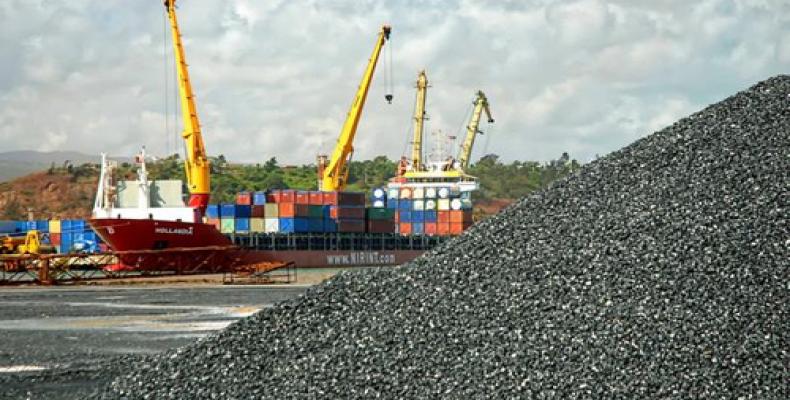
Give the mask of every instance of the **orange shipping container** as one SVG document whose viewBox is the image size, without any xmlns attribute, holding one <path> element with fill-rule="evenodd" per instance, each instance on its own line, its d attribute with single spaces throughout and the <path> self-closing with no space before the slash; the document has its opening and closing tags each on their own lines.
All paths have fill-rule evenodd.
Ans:
<svg viewBox="0 0 790 400">
<path fill-rule="evenodd" d="M 241 205 L 251 205 L 252 203 L 252 196 L 250 192 L 241 192 L 237 194 L 236 199 L 236 204 Z"/>
<path fill-rule="evenodd" d="M 56 246 L 61 244 L 61 233 L 50 233 L 50 242 L 51 244 Z"/>
<path fill-rule="evenodd" d="M 305 191 L 297 191 L 295 194 L 295 203 L 297 204 L 308 205 L 309 203 L 309 192 Z"/>
<path fill-rule="evenodd" d="M 449 222 L 444 222 L 446 223 L 439 222 L 441 223 L 437 223 L 437 234 L 442 236 L 446 236 L 450 234 L 450 227 Z"/>
<path fill-rule="evenodd" d="M 405 223 L 405 222 L 399 224 L 399 233 L 403 235 L 410 235 L 412 232 L 412 228 L 411 223 Z"/>
<path fill-rule="evenodd" d="M 295 215 L 295 203 L 291 202 L 282 202 L 278 204 L 279 218 L 293 218 Z"/>
<path fill-rule="evenodd" d="M 464 230 L 463 223 L 457 222 L 451 222 L 449 226 L 450 226 L 450 234 L 453 235 L 457 235 L 462 234 Z"/>
<path fill-rule="evenodd" d="M 324 205 L 337 205 L 338 197 L 336 190 L 331 192 L 323 192 L 322 195 L 322 201 Z"/>
<path fill-rule="evenodd" d="M 450 223 L 456 223 L 471 222 L 472 218 L 472 214 L 471 210 L 453 210 L 449 211 L 450 215 Z"/>
<path fill-rule="evenodd" d="M 312 205 L 323 205 L 323 197 L 322 192 L 318 191 L 313 191 L 309 192 L 309 204 Z"/>
<path fill-rule="evenodd" d="M 437 233 L 437 223 L 431 222 L 426 222 L 424 225 L 424 234 L 429 235 L 436 235 Z"/>
<path fill-rule="evenodd" d="M 446 224 L 450 222 L 450 211 L 445 211 L 439 210 L 441 211 L 437 211 L 437 222 L 442 223 Z"/>
<path fill-rule="evenodd" d="M 295 191 L 293 190 L 282 190 L 281 192 L 280 190 L 278 202 L 289 203 L 294 203 L 295 201 Z"/>
</svg>

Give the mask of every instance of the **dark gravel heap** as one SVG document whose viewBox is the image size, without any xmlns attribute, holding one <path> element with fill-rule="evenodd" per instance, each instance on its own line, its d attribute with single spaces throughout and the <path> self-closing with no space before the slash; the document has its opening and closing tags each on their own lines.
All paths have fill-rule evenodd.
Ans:
<svg viewBox="0 0 790 400">
<path fill-rule="evenodd" d="M 298 299 L 261 312 L 195 344 L 130 367 L 133 372 L 116 379 L 98 398 L 162 399 L 335 398 L 684 398 L 787 399 L 790 388 L 790 314 L 788 202 L 790 183 L 790 76 L 777 76 L 682 120 L 667 128 L 592 163 L 573 176 L 521 201 L 458 238 L 405 266 L 394 269 L 341 274 Z"/>
</svg>

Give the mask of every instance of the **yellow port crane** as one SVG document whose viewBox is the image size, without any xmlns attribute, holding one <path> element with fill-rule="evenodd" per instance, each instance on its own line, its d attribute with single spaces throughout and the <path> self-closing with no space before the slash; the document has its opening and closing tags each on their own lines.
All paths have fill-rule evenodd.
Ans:
<svg viewBox="0 0 790 400">
<path fill-rule="evenodd" d="M 202 216 L 209 202 L 210 192 L 210 170 L 209 161 L 202 136 L 196 107 L 183 48 L 175 10 L 175 0 L 164 0 L 170 22 L 175 59 L 175 63 L 179 82 L 179 91 L 183 124 L 182 136 L 186 145 L 185 171 L 187 180 L 187 185 L 190 193 L 189 206 L 198 209 Z"/>
<path fill-rule="evenodd" d="M 424 171 L 424 167 L 422 157 L 422 145 L 424 126 L 424 122 L 427 118 L 425 108 L 428 84 L 427 76 L 425 70 L 421 70 L 418 76 L 416 83 L 417 91 L 413 118 L 414 122 L 411 159 L 409 160 L 402 158 L 398 168 L 397 175 L 402 176 L 407 170 L 416 171 Z"/>
<path fill-rule="evenodd" d="M 483 132 L 478 129 L 480 122 L 482 112 L 485 111 L 488 123 L 493 123 L 494 121 L 491 115 L 488 101 L 485 95 L 482 91 L 478 90 L 471 119 L 469 124 L 464 142 L 459 152 L 458 161 L 456 169 L 465 170 L 467 169 L 470 161 L 473 145 L 477 134 L 482 134 Z"/>
<path fill-rule="evenodd" d="M 331 157 L 328 160 L 326 155 L 318 155 L 318 186 L 321 191 L 334 191 L 343 190 L 347 184 L 349 163 L 353 152 L 353 142 L 379 56 L 384 45 L 389 38 L 391 30 L 390 26 L 384 25 L 380 29 L 375 46 L 350 109 Z M 385 98 L 389 103 L 392 99 L 392 94 L 386 94 Z"/>
</svg>

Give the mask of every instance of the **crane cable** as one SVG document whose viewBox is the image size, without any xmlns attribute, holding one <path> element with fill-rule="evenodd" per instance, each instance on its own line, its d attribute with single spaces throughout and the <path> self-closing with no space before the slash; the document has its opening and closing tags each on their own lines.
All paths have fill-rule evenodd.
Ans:
<svg viewBox="0 0 790 400">
<path fill-rule="evenodd" d="M 481 157 L 487 155 L 488 153 L 489 145 L 491 138 L 492 137 L 495 129 L 495 127 L 494 123 L 492 123 L 486 122 L 486 129 L 485 138 L 482 155 Z"/>
<path fill-rule="evenodd" d="M 468 103 L 468 105 L 462 121 L 456 132 L 456 139 L 461 138 L 461 143 L 459 144 L 456 140 L 454 148 L 451 150 L 451 154 L 457 154 L 461 151 L 459 146 L 462 146 L 465 139 L 466 132 L 468 128 L 469 123 L 471 123 L 471 117 L 475 103 L 474 99 L 472 102 Z"/>
<path fill-rule="evenodd" d="M 385 55 L 386 61 L 386 70 L 385 74 L 386 78 L 386 91 L 385 96 L 390 104 L 394 94 L 393 81 L 392 55 L 392 39 L 390 34 L 389 40 L 389 45 L 387 46 Z"/>
<path fill-rule="evenodd" d="M 168 97 L 169 87 L 168 79 L 169 73 L 169 67 L 167 47 L 167 16 L 163 15 L 163 33 L 162 50 L 164 74 L 164 125 L 166 145 L 166 154 L 169 156 L 171 148 L 170 145 L 171 140 L 170 138 L 169 113 L 169 95 Z"/>
</svg>

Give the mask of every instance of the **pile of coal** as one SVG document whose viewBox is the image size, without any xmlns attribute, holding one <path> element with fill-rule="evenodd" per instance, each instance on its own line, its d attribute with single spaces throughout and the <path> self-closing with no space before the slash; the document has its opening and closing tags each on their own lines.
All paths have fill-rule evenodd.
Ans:
<svg viewBox="0 0 790 400">
<path fill-rule="evenodd" d="M 790 293 L 788 201 L 790 197 L 790 76 L 776 76 L 679 121 L 666 128 L 585 166 L 581 171 L 525 199 L 411 263 L 395 269 L 341 274 L 300 297 L 259 313 L 197 343 L 133 365 L 95 397 L 99 398 L 154 399 L 439 398 L 637 398 L 686 399 L 697 398 L 786 399 L 790 390 Z"/>
</svg>

